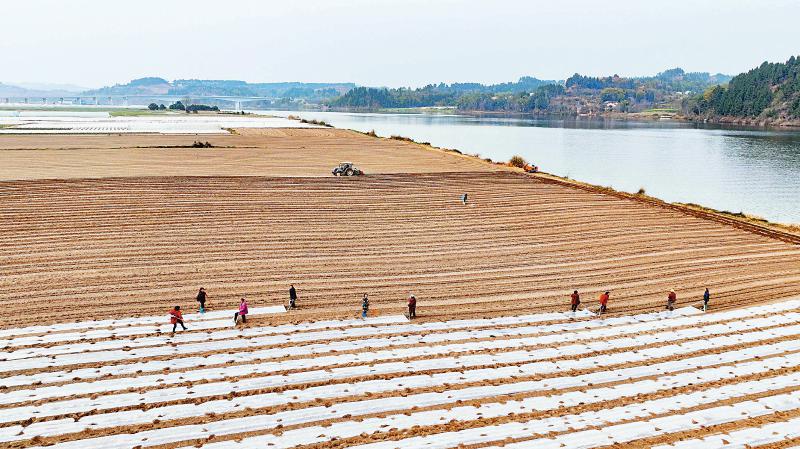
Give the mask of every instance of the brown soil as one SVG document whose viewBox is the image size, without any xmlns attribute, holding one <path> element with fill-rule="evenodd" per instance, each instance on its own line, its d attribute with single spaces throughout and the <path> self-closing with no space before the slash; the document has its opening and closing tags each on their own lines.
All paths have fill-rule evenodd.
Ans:
<svg viewBox="0 0 800 449">
<path fill-rule="evenodd" d="M 14 135 L 0 137 L 0 180 L 58 179 L 157 176 L 331 176 L 331 169 L 343 161 L 351 161 L 368 174 L 381 173 L 411 173 L 465 171 L 491 171 L 497 168 L 474 159 L 397 140 L 372 138 L 356 132 L 332 129 L 273 129 L 263 130 L 239 129 L 236 134 L 212 135 Z M 198 140 L 211 143 L 215 148 L 185 148 Z"/>
<path fill-rule="evenodd" d="M 800 247 L 683 214 L 503 172 L 371 176 L 351 179 L 319 178 L 137 178 L 89 180 L 2 182 L 0 188 L 5 198 L 0 207 L 0 259 L 4 270 L 0 282 L 0 302 L 5 305 L 0 321 L 3 326 L 163 313 L 174 303 L 194 310 L 193 295 L 201 285 L 208 289 L 211 307 L 232 308 L 243 294 L 255 305 L 286 304 L 286 288 L 294 282 L 300 293 L 300 310 L 274 319 L 281 320 L 356 316 L 363 292 L 370 293 L 373 313 L 400 313 L 409 291 L 418 295 L 420 315 L 441 318 L 485 315 L 501 308 L 505 315 L 564 309 L 568 292 L 577 287 L 589 306 L 601 290 L 612 290 L 611 310 L 624 312 L 662 307 L 667 290 L 675 287 L 682 304 L 697 302 L 705 286 L 711 287 L 716 308 L 800 294 Z M 472 193 L 466 208 L 458 201 L 461 192 Z"/>
</svg>

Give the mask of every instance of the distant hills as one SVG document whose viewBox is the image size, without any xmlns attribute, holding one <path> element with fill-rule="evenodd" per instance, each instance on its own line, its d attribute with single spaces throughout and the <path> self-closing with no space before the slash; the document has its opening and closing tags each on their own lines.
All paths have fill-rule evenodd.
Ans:
<svg viewBox="0 0 800 449">
<path fill-rule="evenodd" d="M 394 88 L 358 86 L 354 83 L 304 83 L 300 82 L 252 83 L 236 80 L 179 79 L 171 81 L 158 77 L 144 77 L 122 84 L 81 91 L 80 96 L 133 95 L 140 97 L 167 95 L 178 96 L 263 97 L 267 99 L 250 102 L 248 107 L 325 108 L 345 110 L 374 110 L 400 108 L 451 107 L 463 111 L 529 113 L 581 114 L 653 112 L 675 114 L 680 111 L 686 117 L 703 120 L 756 122 L 785 121 L 800 123 L 800 58 L 793 56 L 784 63 L 765 62 L 758 67 L 736 76 L 703 72 L 686 72 L 680 68 L 669 69 L 652 76 L 626 77 L 615 75 L 597 77 L 575 74 L 563 81 L 545 80 L 525 75 L 514 82 L 491 84 L 472 83 L 432 84 L 418 88 Z M 75 95 L 78 87 L 69 85 L 0 83 L 0 96 L 42 96 Z M 231 100 L 209 100 L 224 105 Z"/>
<path fill-rule="evenodd" d="M 235 80 L 217 80 L 179 79 L 171 82 L 159 77 L 147 77 L 133 80 L 128 83 L 111 86 L 83 92 L 87 95 L 172 95 L 199 96 L 264 97 L 277 99 L 281 98 L 302 99 L 309 101 L 319 101 L 341 95 L 357 86 L 353 83 L 312 83 L 290 82 L 268 83 L 251 83 Z"/>
<path fill-rule="evenodd" d="M 800 121 L 800 58 L 793 56 L 784 63 L 774 63 L 764 62 L 758 67 L 732 78 L 726 86 L 714 86 L 706 90 L 700 95 L 687 100 L 683 106 L 685 113 L 698 117 L 721 121 L 732 121 L 726 119 L 754 119 L 751 121 Z"/>
<path fill-rule="evenodd" d="M 67 96 L 74 95 L 78 92 L 86 90 L 86 88 L 67 84 L 31 83 L 4 83 L 0 82 L 0 97 L 4 96 L 9 97 L 25 97 L 48 96 L 50 97 L 62 95 Z"/>
</svg>

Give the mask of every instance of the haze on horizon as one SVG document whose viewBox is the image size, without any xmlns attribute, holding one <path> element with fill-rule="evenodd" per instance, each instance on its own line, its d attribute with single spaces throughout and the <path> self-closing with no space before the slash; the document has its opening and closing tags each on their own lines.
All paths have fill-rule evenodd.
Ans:
<svg viewBox="0 0 800 449">
<path fill-rule="evenodd" d="M 1 82 L 64 83 L 96 88 L 150 75 L 166 78 L 238 79 L 253 82 L 301 81 L 306 82 L 350 82 L 373 86 L 417 86 L 437 82 L 506 82 L 528 74 L 543 79 L 564 79 L 576 72 L 589 75 L 649 75 L 677 65 L 687 70 L 736 75 L 765 61 L 782 61 L 798 53 L 800 2 L 789 0 L 731 0 L 652 2 L 625 0 L 606 2 L 580 0 L 572 2 L 508 0 L 493 2 L 477 0 L 308 0 L 301 2 L 243 0 L 215 1 L 206 0 L 138 1 L 133 3 L 81 0 L 66 2 L 51 0 L 28 0 L 3 4 L 4 21 L 0 28 Z"/>
</svg>

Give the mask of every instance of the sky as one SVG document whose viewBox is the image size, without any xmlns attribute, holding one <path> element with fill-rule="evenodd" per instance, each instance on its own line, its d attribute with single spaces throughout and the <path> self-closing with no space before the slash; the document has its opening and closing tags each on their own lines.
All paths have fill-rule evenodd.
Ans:
<svg viewBox="0 0 800 449">
<path fill-rule="evenodd" d="M 800 52 L 800 0 L 610 0 L 532 1 L 516 0 L 269 0 L 145 0 L 127 1 L 89 0 L 27 0 L 3 2 L 0 30 L 0 82 L 66 83 L 95 88 L 146 76 L 168 78 L 236 79 L 254 82 L 300 81 L 307 82 L 352 82 L 368 86 L 414 87 L 437 82 L 507 82 L 523 76 L 562 80 L 574 73 L 593 75 L 650 75 L 678 65 L 688 71 L 736 74 L 768 61 L 783 61 Z"/>
</svg>

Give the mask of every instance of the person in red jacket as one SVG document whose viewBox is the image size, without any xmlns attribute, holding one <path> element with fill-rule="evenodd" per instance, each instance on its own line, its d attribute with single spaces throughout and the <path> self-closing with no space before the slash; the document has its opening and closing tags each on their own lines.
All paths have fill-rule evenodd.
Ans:
<svg viewBox="0 0 800 449">
<path fill-rule="evenodd" d="M 572 312 L 576 312 L 578 307 L 580 303 L 580 298 L 579 294 L 577 290 L 575 290 L 571 296 L 571 308 Z"/>
<path fill-rule="evenodd" d="M 176 330 L 178 324 L 180 324 L 183 330 L 188 330 L 184 324 L 181 311 L 180 306 L 176 306 L 169 312 L 170 316 L 170 320 L 173 325 L 172 333 L 174 334 Z"/>
<path fill-rule="evenodd" d="M 674 310 L 674 305 L 677 299 L 676 293 L 675 293 L 674 289 L 670 291 L 668 295 L 666 309 L 670 310 L 670 311 Z"/>
<path fill-rule="evenodd" d="M 601 294 L 599 298 L 600 306 L 599 313 L 601 314 L 606 312 L 607 310 L 607 306 L 609 298 L 610 293 L 611 292 L 607 291 L 602 294 Z"/>
<path fill-rule="evenodd" d="M 409 319 L 415 318 L 416 316 L 415 309 L 416 311 L 416 297 L 412 294 L 411 294 L 408 299 L 408 315 Z"/>
</svg>

